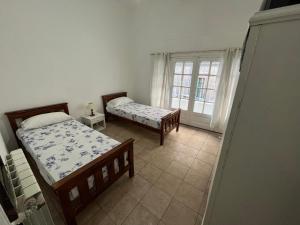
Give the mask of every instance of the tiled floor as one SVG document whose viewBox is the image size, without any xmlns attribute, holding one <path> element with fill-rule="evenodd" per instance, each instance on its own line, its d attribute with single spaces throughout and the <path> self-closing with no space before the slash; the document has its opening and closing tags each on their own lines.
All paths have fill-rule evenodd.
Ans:
<svg viewBox="0 0 300 225">
<path fill-rule="evenodd" d="M 119 122 L 107 123 L 107 128 L 104 133 L 120 141 L 125 140 L 130 137 L 135 139 L 134 149 L 135 169 L 135 174 L 134 178 L 130 179 L 127 174 L 125 175 L 103 193 L 76 218 L 79 225 L 184 225 L 200 225 L 204 211 L 209 181 L 211 176 L 212 168 L 215 162 L 220 143 L 219 135 L 185 126 L 181 126 L 178 134 L 174 131 L 167 136 L 164 147 L 159 146 L 159 135 L 139 127 L 125 123 Z M 62 223 L 60 218 L 53 212 L 55 223 L 58 225 Z M 53 204 L 49 203 L 51 209 Z"/>
</svg>

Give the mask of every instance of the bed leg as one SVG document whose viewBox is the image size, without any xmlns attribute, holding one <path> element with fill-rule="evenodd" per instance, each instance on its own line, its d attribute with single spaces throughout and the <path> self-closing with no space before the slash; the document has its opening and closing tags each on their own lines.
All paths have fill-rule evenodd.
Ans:
<svg viewBox="0 0 300 225">
<path fill-rule="evenodd" d="M 129 176 L 131 179 L 134 175 L 134 163 L 133 148 L 133 143 L 131 143 L 130 148 L 128 152 L 129 169 Z"/>
<path fill-rule="evenodd" d="M 160 135 L 160 145 L 163 145 L 164 143 L 164 134 L 162 132 Z"/>
<path fill-rule="evenodd" d="M 179 130 L 179 123 L 178 123 L 176 128 L 176 132 L 180 131 Z"/>
</svg>

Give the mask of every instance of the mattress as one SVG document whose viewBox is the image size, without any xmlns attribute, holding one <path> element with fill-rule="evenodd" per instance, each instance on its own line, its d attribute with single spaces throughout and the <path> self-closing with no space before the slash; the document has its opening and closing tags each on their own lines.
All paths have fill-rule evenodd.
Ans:
<svg viewBox="0 0 300 225">
<path fill-rule="evenodd" d="M 35 161 L 41 174 L 47 183 L 50 185 L 60 180 L 100 156 L 109 151 L 121 143 L 99 132 L 88 127 L 77 121 L 72 119 L 70 120 L 36 129 L 29 130 L 17 129 L 17 135 L 26 149 Z M 107 177 L 107 172 L 106 168 L 102 168 L 103 176 Z M 92 186 L 93 178 L 89 180 L 89 186 Z M 118 165 L 116 161 L 114 165 Z"/>
<path fill-rule="evenodd" d="M 159 129 L 161 125 L 161 119 L 165 116 L 172 112 L 172 111 L 160 108 L 153 107 L 136 103 L 135 102 L 131 102 L 131 103 L 120 105 L 115 107 L 111 107 L 107 106 L 106 109 L 109 113 L 125 118 L 135 121 L 140 123 L 154 128 Z"/>
</svg>

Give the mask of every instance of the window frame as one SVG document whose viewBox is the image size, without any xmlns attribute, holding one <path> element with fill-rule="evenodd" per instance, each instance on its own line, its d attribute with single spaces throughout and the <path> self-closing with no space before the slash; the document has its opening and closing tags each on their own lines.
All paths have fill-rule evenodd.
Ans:
<svg viewBox="0 0 300 225">
<path fill-rule="evenodd" d="M 187 112 L 193 114 L 197 114 L 194 116 L 198 116 L 210 119 L 212 115 L 206 114 L 203 113 L 204 111 L 205 103 L 211 103 L 215 104 L 216 100 L 213 102 L 206 101 L 207 90 L 215 90 L 217 96 L 218 89 L 219 85 L 219 78 L 217 81 L 215 89 L 208 88 L 209 82 L 209 77 L 216 77 L 216 78 L 220 77 L 223 69 L 223 65 L 224 61 L 223 51 L 214 51 L 212 52 L 208 52 L 188 54 L 176 54 L 171 57 L 171 74 L 170 97 L 170 108 L 172 109 L 172 95 L 174 85 L 173 85 L 175 74 L 175 68 L 176 62 L 193 62 L 193 67 L 191 84 L 190 89 L 188 106 L 187 110 L 183 110 L 183 112 Z M 205 90 L 204 97 L 204 101 L 198 101 L 203 103 L 202 114 L 194 111 L 194 107 L 196 100 L 197 84 L 197 80 L 199 75 L 200 63 L 203 61 L 210 61 L 209 73 L 207 75 L 207 85 L 204 80 L 205 88 L 199 88 Z M 210 75 L 211 69 L 211 65 L 214 60 L 220 62 L 218 74 L 214 75 Z M 180 108 L 180 102 L 179 105 Z"/>
<path fill-rule="evenodd" d="M 171 79 L 170 98 L 170 104 L 169 104 L 171 109 L 175 109 L 173 108 L 172 108 L 173 90 L 174 87 L 180 88 L 179 97 L 178 96 L 179 102 L 179 108 L 184 111 L 188 111 L 189 109 L 191 93 L 192 89 L 194 68 L 194 64 L 193 60 L 189 60 L 187 59 L 185 60 L 177 60 L 171 63 L 172 67 L 171 72 Z M 184 71 L 185 63 L 189 63 L 187 62 L 192 62 L 193 64 L 192 73 L 190 74 L 184 74 Z M 175 73 L 175 66 L 177 62 L 181 62 L 183 63 L 182 72 L 181 74 Z M 191 83 L 189 87 L 183 85 L 183 80 L 184 76 L 190 76 L 191 78 Z M 180 108 L 180 103 L 182 99 L 188 100 L 188 106 L 187 110 L 183 109 Z M 189 95 L 188 99 L 182 98 L 182 90 L 183 88 L 187 88 L 191 90 L 189 90 Z M 174 79 L 176 75 L 179 76 L 181 76 L 181 79 L 180 86 L 176 85 L 174 85 Z"/>
</svg>

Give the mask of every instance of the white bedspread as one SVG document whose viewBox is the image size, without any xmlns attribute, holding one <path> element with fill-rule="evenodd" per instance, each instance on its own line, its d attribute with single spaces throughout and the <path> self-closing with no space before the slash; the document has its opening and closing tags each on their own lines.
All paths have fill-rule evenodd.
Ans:
<svg viewBox="0 0 300 225">
<path fill-rule="evenodd" d="M 115 115 L 129 119 L 155 128 L 159 129 L 161 125 L 161 119 L 165 116 L 172 112 L 172 111 L 160 108 L 153 107 L 136 103 L 134 102 L 114 107 L 106 107 L 107 111 Z"/>
<path fill-rule="evenodd" d="M 39 168 L 41 174 L 48 184 L 52 184 L 58 181 L 100 156 L 109 151 L 121 143 L 101 133 L 86 126 L 75 120 L 70 120 L 64 122 L 55 124 L 40 128 L 26 131 L 20 128 L 17 132 L 17 136 L 22 142 L 28 152 L 29 152 L 36 162 Z M 105 173 L 105 168 L 103 170 Z"/>
</svg>

